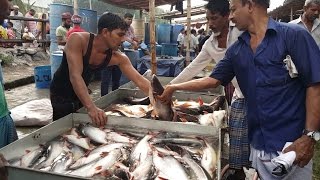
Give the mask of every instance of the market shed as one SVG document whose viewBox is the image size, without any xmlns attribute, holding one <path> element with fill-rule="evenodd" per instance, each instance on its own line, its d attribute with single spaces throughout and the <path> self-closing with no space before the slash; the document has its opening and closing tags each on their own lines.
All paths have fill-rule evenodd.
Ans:
<svg viewBox="0 0 320 180">
<path fill-rule="evenodd" d="M 299 15 L 301 15 L 302 11 L 305 1 L 303 0 L 285 0 L 282 6 L 279 7 L 268 13 L 273 18 L 277 20 L 280 20 L 284 22 L 288 22 L 296 18 L 298 18 Z"/>
</svg>

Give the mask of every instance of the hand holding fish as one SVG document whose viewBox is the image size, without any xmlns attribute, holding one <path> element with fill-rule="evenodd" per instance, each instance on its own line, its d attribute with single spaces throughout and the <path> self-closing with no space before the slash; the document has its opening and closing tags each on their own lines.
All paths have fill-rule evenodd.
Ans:
<svg viewBox="0 0 320 180">
<path fill-rule="evenodd" d="M 295 151 L 296 153 L 296 159 L 294 163 L 297 164 L 298 164 L 299 167 L 303 167 L 309 163 L 313 156 L 314 152 L 315 141 L 309 137 L 305 135 L 302 136 L 291 144 L 291 145 L 284 150 L 284 153 L 291 151 Z"/>
<path fill-rule="evenodd" d="M 157 96 L 157 100 L 158 99 L 164 103 L 167 104 L 171 103 L 172 99 L 172 96 L 173 94 L 176 90 L 174 85 L 167 85 L 166 87 L 165 85 L 164 92 L 159 96 Z"/>
<path fill-rule="evenodd" d="M 98 126 L 98 127 L 105 126 L 105 125 L 107 122 L 107 117 L 104 111 L 101 109 L 95 106 L 89 108 L 87 108 L 87 111 L 89 116 L 94 124 Z"/>
</svg>

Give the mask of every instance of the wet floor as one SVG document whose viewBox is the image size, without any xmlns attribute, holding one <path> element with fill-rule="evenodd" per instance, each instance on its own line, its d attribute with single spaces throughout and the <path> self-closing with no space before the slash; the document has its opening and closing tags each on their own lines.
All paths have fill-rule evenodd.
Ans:
<svg viewBox="0 0 320 180">
<path fill-rule="evenodd" d="M 6 98 L 8 105 L 9 109 L 11 109 L 17 106 L 30 101 L 33 100 L 45 98 L 49 98 L 49 89 L 37 89 L 34 84 L 35 83 L 23 86 L 8 90 L 5 91 Z M 99 98 L 100 96 L 100 81 L 96 81 L 91 83 L 89 87 L 92 91 L 91 97 L 95 100 Z"/>
<path fill-rule="evenodd" d="M 6 101 L 7 99 L 8 108 L 11 109 L 15 107 L 30 101 L 39 99 L 48 98 L 49 98 L 49 89 L 37 89 L 34 84 L 35 83 L 15 88 L 8 90 L 5 91 Z M 91 96 L 93 100 L 100 98 L 100 81 L 96 81 L 91 83 L 89 87 L 92 91 L 92 92 Z M 41 127 L 17 127 L 17 130 L 19 138 L 21 138 L 30 133 L 40 128 Z"/>
</svg>

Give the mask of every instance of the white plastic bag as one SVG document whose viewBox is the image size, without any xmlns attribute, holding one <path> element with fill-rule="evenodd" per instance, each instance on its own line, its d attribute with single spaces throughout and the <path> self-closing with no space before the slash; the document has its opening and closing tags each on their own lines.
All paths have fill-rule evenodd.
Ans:
<svg viewBox="0 0 320 180">
<path fill-rule="evenodd" d="M 16 126 L 43 126 L 48 124 L 52 122 L 52 120 L 53 110 L 51 104 L 50 99 L 39 99 L 41 100 L 36 100 L 30 101 L 26 103 L 11 109 L 11 116 L 14 121 Z"/>
</svg>

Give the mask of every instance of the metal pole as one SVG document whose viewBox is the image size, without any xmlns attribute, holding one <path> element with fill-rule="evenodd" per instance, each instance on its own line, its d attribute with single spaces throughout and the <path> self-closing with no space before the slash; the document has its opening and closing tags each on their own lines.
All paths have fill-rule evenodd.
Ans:
<svg viewBox="0 0 320 180">
<path fill-rule="evenodd" d="M 78 15 L 79 10 L 78 5 L 78 0 L 74 0 L 73 2 L 74 6 L 74 14 L 77 15 Z"/>
<path fill-rule="evenodd" d="M 92 10 L 92 2 L 93 1 L 89 0 L 90 10 Z"/>
<path fill-rule="evenodd" d="M 156 46 L 155 29 L 155 0 L 150 0 L 149 3 L 149 10 L 150 22 L 149 20 L 150 26 L 150 39 L 151 57 L 151 70 L 153 74 L 157 74 L 157 70 L 156 53 Z"/>
</svg>

